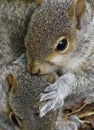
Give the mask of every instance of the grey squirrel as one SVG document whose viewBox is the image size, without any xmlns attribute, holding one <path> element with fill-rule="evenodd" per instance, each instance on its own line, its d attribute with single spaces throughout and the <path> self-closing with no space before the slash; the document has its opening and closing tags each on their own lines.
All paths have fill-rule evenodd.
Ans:
<svg viewBox="0 0 94 130">
<path fill-rule="evenodd" d="M 39 103 L 40 95 L 45 87 L 49 84 L 47 82 L 43 76 L 34 76 L 29 74 L 26 70 L 25 59 L 24 61 L 18 64 L 14 64 L 7 66 L 3 66 L 1 70 L 0 68 L 0 76 L 1 74 L 0 81 L 0 130 L 2 127 L 2 130 L 45 130 L 52 130 L 53 127 L 54 129 L 56 119 L 57 117 L 57 112 L 51 113 L 43 119 L 42 120 L 39 116 Z"/>
<path fill-rule="evenodd" d="M 3 66 L 1 70 L 0 68 L 0 76 L 1 74 L 0 83 L 0 129 L 5 130 L 49 130 L 76 130 L 78 126 L 82 124 L 82 121 L 78 120 L 80 119 L 75 116 L 73 116 L 69 117 L 65 122 L 62 117 L 63 113 L 62 113 L 59 111 L 52 112 L 47 115 L 43 118 L 40 118 L 39 113 L 39 109 L 42 107 L 39 102 L 41 95 L 43 91 L 49 83 L 47 81 L 44 76 L 38 76 L 29 74 L 26 70 L 26 58 L 18 64 L 14 64 L 7 66 Z M 61 113 L 61 115 L 58 114 Z"/>
<path fill-rule="evenodd" d="M 39 100 L 41 96 L 40 94 L 42 93 L 45 88 L 45 87 L 49 85 L 45 80 L 43 77 L 44 75 L 43 76 L 39 76 L 33 75 L 28 74 L 25 68 L 25 66 L 23 63 L 19 65 L 9 65 L 9 66 L 4 64 L 0 70 L 0 129 L 5 130 L 15 130 L 13 129 L 20 130 L 40 130 L 44 129 L 54 130 L 77 130 L 77 128 L 82 122 L 76 117 L 69 117 L 71 118 L 67 121 L 63 121 L 62 117 L 62 113 L 60 111 L 61 116 L 56 112 L 50 113 L 43 118 L 42 119 L 40 118 L 37 110 L 39 109 Z M 16 30 L 18 26 L 18 22 L 17 23 L 17 27 L 15 23 L 12 29 L 12 27 L 11 21 L 10 23 L 8 18 L 7 20 L 4 14 L 4 18 L 5 17 L 2 23 L 7 22 L 9 22 L 10 27 L 8 27 L 6 23 L 4 24 L 6 25 L 2 26 L 4 32 L 2 34 L 6 33 L 5 34 L 5 36 L 3 38 L 4 40 L 6 35 L 7 36 L 8 32 L 9 32 L 14 35 L 8 35 L 9 36 L 11 36 L 17 44 L 18 45 L 20 45 L 16 42 L 21 40 L 19 37 L 21 30 L 19 29 L 18 30 L 19 33 L 16 33 L 18 37 L 19 40 L 15 39 L 17 38 L 15 34 Z M 13 59 L 15 59 L 14 57 L 21 54 L 18 54 L 14 52 L 14 51 L 18 52 L 14 48 L 14 46 L 12 49 L 10 48 L 9 47 L 10 51 L 6 52 L 7 47 L 8 39 L 5 40 L 6 42 L 7 40 L 5 49 L 0 49 L 1 50 L 5 50 L 6 53 L 1 53 L 5 55 L 4 56 L 1 61 L 2 63 L 6 63 L 12 59 L 8 60 L 6 57 L 13 51 Z M 20 3 L 18 2 L 23 2 L 18 0 L 18 1 L 7 1 L 3 6 L 3 1 L 1 5 L 5 10 L 6 6 L 9 7 L 9 10 L 12 9 L 12 5 L 14 4 L 10 2 L 14 2 L 16 7 L 16 4 L 20 5 Z M 7 11 L 2 10 L 1 13 L 3 17 L 3 14 L 3 13 L 8 14 L 10 11 L 7 10 Z M 8 47 L 12 46 L 12 41 L 10 37 L 8 37 L 9 39 L 9 46 Z M 11 15 L 13 13 L 13 15 L 16 14 L 11 11 Z M 18 48 L 21 52 L 22 50 L 21 51 L 19 46 Z M 28 7 L 30 4 L 29 2 Z M 15 21 L 14 19 L 13 24 Z M 6 31 L 4 30 L 9 29 Z M 8 30 L 10 29 L 11 31 Z M 48 76 L 49 78 L 49 73 Z M 18 20 L 18 16 L 17 19 Z"/>
<path fill-rule="evenodd" d="M 51 1 L 48 0 L 43 3 L 34 13 L 30 21 L 25 41 L 27 57 L 27 69 L 30 73 L 35 74 L 42 75 L 57 72 L 60 76 L 56 81 L 54 84 L 48 86 L 44 91 L 44 96 L 43 94 L 40 100 L 40 102 L 42 102 L 47 101 L 40 111 L 40 116 L 42 117 L 48 112 L 52 110 L 55 110 L 65 106 L 72 102 L 74 102 L 81 98 L 89 98 L 89 96 L 94 96 L 94 12 L 93 1 L 81 0 L 71 0 L 67 1 L 61 0 L 62 1 L 54 0 L 56 1 L 51 0 Z"/>
<path fill-rule="evenodd" d="M 63 121 L 63 119 L 59 116 L 57 112 L 50 113 L 42 119 L 39 116 L 39 100 L 41 96 L 40 94 L 42 93 L 45 88 L 45 87 L 49 85 L 48 83 L 43 76 L 37 76 L 28 74 L 26 70 L 25 63 L 22 62 L 18 64 L 12 64 L 12 60 L 13 61 L 19 57 L 19 55 L 23 53 L 23 44 L 25 35 L 29 20 L 33 12 L 36 8 L 38 6 L 41 4 L 41 0 L 37 1 L 39 5 L 37 5 L 31 2 L 36 2 L 33 0 L 28 1 L 22 0 L 24 1 L 14 0 L 15 1 L 9 0 L 4 0 L 6 1 L 1 0 L 0 3 L 0 129 L 3 130 L 49 130 L 62 130 L 62 129 L 66 130 L 70 130 L 77 129 L 77 128 L 81 123 L 81 121 L 76 117 L 75 116 L 71 118 L 67 121 Z"/>
</svg>

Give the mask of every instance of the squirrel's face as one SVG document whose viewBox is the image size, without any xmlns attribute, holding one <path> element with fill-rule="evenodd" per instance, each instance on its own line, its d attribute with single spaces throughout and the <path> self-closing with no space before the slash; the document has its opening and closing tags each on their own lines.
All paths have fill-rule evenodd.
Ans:
<svg viewBox="0 0 94 130">
<path fill-rule="evenodd" d="M 50 73 L 54 71 L 59 69 L 61 67 L 66 67 L 67 63 L 68 65 L 71 59 L 71 56 L 75 46 L 76 36 L 76 31 L 78 26 L 79 29 L 80 23 L 80 15 L 82 15 L 80 11 L 77 12 L 81 14 L 76 16 L 79 16 L 79 21 L 76 21 L 74 17 L 74 14 L 72 14 L 74 9 L 73 7 L 70 8 L 73 8 L 68 11 L 69 10 L 66 10 L 65 6 L 62 1 L 61 3 L 48 3 L 42 6 L 36 11 L 31 20 L 30 23 L 28 30 L 28 32 L 26 38 L 26 42 L 27 60 L 28 60 L 27 67 L 28 71 L 34 74 L 41 74 Z M 80 1 L 82 0 L 78 0 L 78 4 L 79 6 L 79 1 L 82 2 Z M 75 2 L 74 4 L 74 5 L 76 6 Z"/>
<path fill-rule="evenodd" d="M 34 76 L 29 75 L 24 69 L 22 66 L 19 74 L 17 78 L 16 78 L 14 74 L 11 73 L 7 75 L 7 80 L 9 84 L 10 89 L 9 90 L 9 102 L 8 100 L 9 111 L 8 113 L 10 121 L 16 130 L 44 130 L 45 127 L 45 130 L 51 130 L 53 129 L 56 118 L 56 112 L 48 114 L 45 118 L 41 119 L 39 115 L 39 105 L 40 95 L 45 87 L 49 84 L 47 82 L 42 76 L 38 76 L 32 75 Z M 23 79 L 24 77 L 24 81 L 23 83 Z"/>
</svg>

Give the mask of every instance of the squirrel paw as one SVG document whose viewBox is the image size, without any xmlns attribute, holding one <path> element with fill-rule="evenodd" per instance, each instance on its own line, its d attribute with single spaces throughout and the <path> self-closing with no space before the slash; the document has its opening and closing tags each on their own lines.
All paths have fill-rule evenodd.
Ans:
<svg viewBox="0 0 94 130">
<path fill-rule="evenodd" d="M 44 90 L 45 94 L 43 94 L 40 100 L 40 102 L 42 102 L 47 101 L 45 105 L 41 108 L 40 113 L 40 117 L 42 117 L 46 115 L 46 113 L 52 110 L 55 110 L 63 106 L 64 104 L 64 97 L 65 97 L 62 91 L 62 85 L 56 82 L 55 83 L 51 85 Z"/>
</svg>

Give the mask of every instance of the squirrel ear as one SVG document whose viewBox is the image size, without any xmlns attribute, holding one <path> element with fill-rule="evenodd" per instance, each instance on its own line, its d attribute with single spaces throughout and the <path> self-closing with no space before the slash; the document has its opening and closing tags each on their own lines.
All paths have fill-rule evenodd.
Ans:
<svg viewBox="0 0 94 130">
<path fill-rule="evenodd" d="M 81 21 L 82 17 L 85 12 L 86 8 L 86 1 L 84 0 L 73 0 L 73 4 L 72 2 L 71 8 L 70 8 L 68 13 L 70 18 L 75 20 L 77 29 L 80 29 L 81 27 Z"/>
<path fill-rule="evenodd" d="M 18 90 L 18 85 L 15 75 L 14 75 L 11 73 L 9 73 L 6 77 L 6 78 L 8 82 L 10 87 L 10 91 L 14 94 L 16 94 Z"/>
</svg>

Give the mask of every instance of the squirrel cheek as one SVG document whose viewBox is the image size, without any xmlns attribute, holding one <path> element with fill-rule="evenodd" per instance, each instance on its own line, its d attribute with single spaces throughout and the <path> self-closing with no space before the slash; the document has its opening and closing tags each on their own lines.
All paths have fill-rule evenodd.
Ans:
<svg viewBox="0 0 94 130">
<path fill-rule="evenodd" d="M 47 62 L 48 61 L 53 64 L 56 65 L 61 65 L 62 61 L 62 56 L 60 55 L 53 55 L 55 56 L 51 56 L 47 58 Z"/>
</svg>

